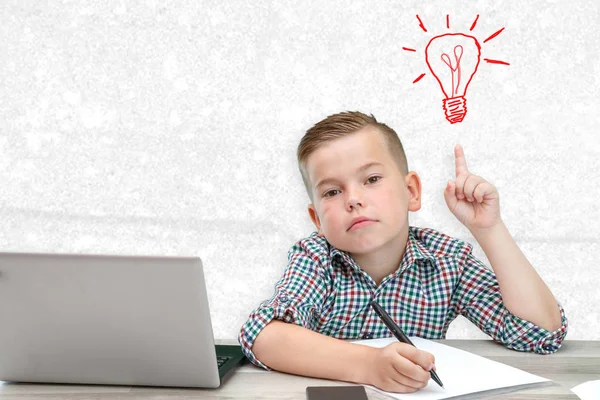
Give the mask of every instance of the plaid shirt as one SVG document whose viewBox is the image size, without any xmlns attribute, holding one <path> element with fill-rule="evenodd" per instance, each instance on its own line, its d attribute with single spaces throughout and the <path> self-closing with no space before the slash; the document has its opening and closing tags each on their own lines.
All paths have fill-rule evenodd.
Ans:
<svg viewBox="0 0 600 400">
<path fill-rule="evenodd" d="M 410 226 L 406 250 L 399 269 L 389 275 L 377 286 L 373 279 L 359 267 L 349 254 L 335 248 L 315 233 L 295 244 L 288 253 L 289 263 L 272 296 L 253 311 L 241 330 L 238 339 L 246 356 L 256 365 L 269 369 L 255 357 L 251 349 L 258 334 L 273 318 L 295 324 L 332 337 L 342 339 L 364 339 L 390 337 L 390 332 L 368 304 L 372 299 L 376 299 L 408 336 L 416 336 L 428 339 L 444 339 L 451 322 L 460 314 L 468 319 L 494 340 L 512 349 L 547 354 L 558 350 L 567 332 L 567 321 L 562 306 L 558 304 L 561 314 L 562 326 L 554 332 L 550 332 L 510 313 L 504 306 L 495 274 L 471 253 L 472 245 L 433 230 Z"/>
</svg>

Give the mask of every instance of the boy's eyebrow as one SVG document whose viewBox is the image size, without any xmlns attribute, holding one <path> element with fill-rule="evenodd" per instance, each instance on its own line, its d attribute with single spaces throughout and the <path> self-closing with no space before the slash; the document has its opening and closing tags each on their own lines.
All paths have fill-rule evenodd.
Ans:
<svg viewBox="0 0 600 400">
<path fill-rule="evenodd" d="M 370 168 L 374 166 L 384 166 L 383 164 L 379 162 L 374 161 L 363 165 L 363 166 L 359 167 L 356 172 L 361 172 Z M 337 182 L 338 181 L 334 178 L 325 178 L 317 183 L 315 186 L 316 190 L 320 187 L 329 183 Z"/>
</svg>

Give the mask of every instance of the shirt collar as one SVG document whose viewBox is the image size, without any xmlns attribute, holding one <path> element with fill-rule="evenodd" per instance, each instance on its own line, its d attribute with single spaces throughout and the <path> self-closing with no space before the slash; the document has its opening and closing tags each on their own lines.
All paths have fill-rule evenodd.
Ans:
<svg viewBox="0 0 600 400">
<path fill-rule="evenodd" d="M 412 230 L 410 227 L 405 252 L 402 259 L 400 267 L 398 272 L 401 273 L 405 270 L 418 262 L 426 263 L 433 267 L 437 271 L 439 271 L 439 266 L 434 255 L 430 251 L 421 241 L 416 238 Z M 337 256 L 347 264 L 355 268 L 359 269 L 357 264 L 347 252 L 340 250 L 329 244 L 330 248 L 330 256 L 333 261 Z"/>
<path fill-rule="evenodd" d="M 407 268 L 419 261 L 430 264 L 434 269 L 439 270 L 439 267 L 436 258 L 422 242 L 416 238 L 412 230 L 409 227 L 409 232 L 406 249 L 401 265 L 400 272 L 401 273 Z"/>
</svg>

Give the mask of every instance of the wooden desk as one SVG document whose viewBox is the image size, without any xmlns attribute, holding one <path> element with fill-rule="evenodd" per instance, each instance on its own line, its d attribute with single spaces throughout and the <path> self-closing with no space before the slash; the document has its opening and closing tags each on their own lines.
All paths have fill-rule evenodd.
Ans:
<svg viewBox="0 0 600 400">
<path fill-rule="evenodd" d="M 309 386 L 342 385 L 338 382 L 308 378 L 273 372 L 267 372 L 252 365 L 245 365 L 233 373 L 220 388 L 203 390 L 168 388 L 34 384 L 17 384 L 11 383 L 0 385 L 0 400 L 17 400 L 34 399 L 39 400 L 62 399 L 170 399 L 174 400 L 195 399 L 305 399 L 305 388 Z M 569 389 L 586 381 L 600 379 L 600 341 L 565 341 L 562 347 L 557 353 L 547 356 L 513 351 L 488 340 L 442 340 L 439 342 L 452 346 L 495 360 L 550 379 L 557 384 L 551 386 L 531 388 L 508 394 L 499 394 L 487 397 L 507 399 L 578 399 Z M 378 399 L 387 398 L 378 393 L 367 390 L 370 399 Z M 231 343 L 231 340 L 223 340 L 218 343 Z"/>
</svg>

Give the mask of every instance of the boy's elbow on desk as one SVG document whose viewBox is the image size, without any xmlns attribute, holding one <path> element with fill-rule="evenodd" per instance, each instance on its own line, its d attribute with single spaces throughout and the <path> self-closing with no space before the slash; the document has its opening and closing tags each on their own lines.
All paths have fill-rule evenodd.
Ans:
<svg viewBox="0 0 600 400">
<path fill-rule="evenodd" d="M 274 332 L 272 332 L 278 328 L 274 325 L 284 322 L 274 320 L 265 326 L 260 332 L 256 338 L 252 347 L 252 351 L 257 359 L 267 366 L 270 364 L 264 360 L 269 358 L 269 350 L 273 348 Z M 275 329 L 272 328 L 275 326 Z"/>
<path fill-rule="evenodd" d="M 284 372 L 293 372 L 293 367 L 300 361 L 296 355 L 303 346 L 311 340 L 302 337 L 305 329 L 297 325 L 277 320 L 271 320 L 260 332 L 257 336 L 252 347 L 252 351 L 258 361 L 270 368 Z"/>
</svg>

